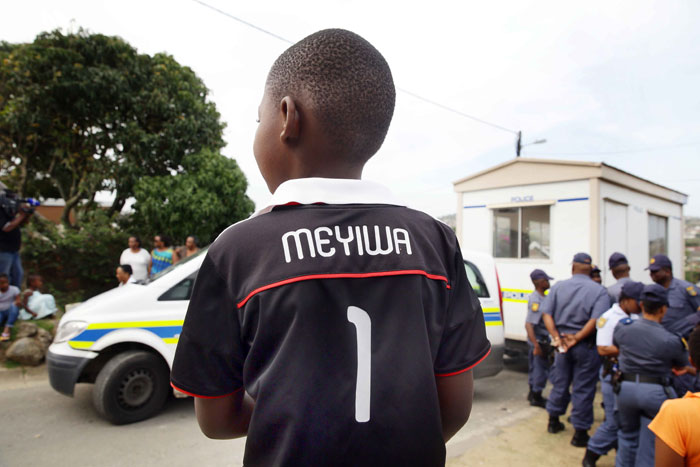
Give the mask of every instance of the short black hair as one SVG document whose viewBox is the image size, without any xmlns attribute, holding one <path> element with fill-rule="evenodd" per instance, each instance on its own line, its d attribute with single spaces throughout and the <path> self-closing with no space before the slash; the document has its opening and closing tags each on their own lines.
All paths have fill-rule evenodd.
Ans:
<svg viewBox="0 0 700 467">
<path fill-rule="evenodd" d="M 118 266 L 126 273 L 130 275 L 134 274 L 133 273 L 133 270 L 130 264 L 122 264 Z"/>
<path fill-rule="evenodd" d="M 169 236 L 163 234 L 159 234 L 155 236 L 158 237 L 159 237 L 162 242 L 163 242 L 164 246 L 169 247 L 172 245 L 172 242 Z"/>
<path fill-rule="evenodd" d="M 389 65 L 377 49 L 359 35 L 343 29 L 327 29 L 312 34 L 293 45 L 280 55 L 272 66 L 267 79 L 266 87 L 269 97 L 278 102 L 287 95 L 293 98 L 303 95 L 310 98 L 313 113 L 319 121 L 334 147 L 334 153 L 352 163 L 364 163 L 378 151 L 384 140 L 393 115 L 395 104 L 395 89 Z"/>
<path fill-rule="evenodd" d="M 0 273 L 0 279 L 3 278 L 5 278 L 9 280 L 9 275 L 6 273 Z"/>
<path fill-rule="evenodd" d="M 661 309 L 664 305 L 660 303 L 646 300 L 642 300 L 643 306 L 643 311 L 649 314 L 654 315 L 658 314 L 661 310 Z"/>
<path fill-rule="evenodd" d="M 690 335 L 688 341 L 689 353 L 694 365 L 696 368 L 700 367 L 700 326 L 697 326 Z"/>
</svg>

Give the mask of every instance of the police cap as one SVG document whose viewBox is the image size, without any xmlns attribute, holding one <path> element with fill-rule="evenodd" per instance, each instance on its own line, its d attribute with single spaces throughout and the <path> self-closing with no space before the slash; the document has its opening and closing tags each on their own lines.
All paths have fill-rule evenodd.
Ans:
<svg viewBox="0 0 700 467">
<path fill-rule="evenodd" d="M 554 278 L 547 275 L 543 270 L 539 269 L 536 269 L 531 272 L 530 276 L 531 280 L 544 279 L 553 280 Z"/>
<path fill-rule="evenodd" d="M 614 252 L 609 258 L 609 269 L 613 269 L 619 265 L 628 264 L 628 261 L 624 254 L 618 252 Z"/>
<path fill-rule="evenodd" d="M 586 253 L 581 252 L 574 255 L 573 260 L 574 263 L 588 264 L 589 266 L 592 262 L 591 256 Z"/>
<path fill-rule="evenodd" d="M 657 271 L 663 268 L 667 268 L 672 269 L 672 264 L 669 258 L 665 255 L 661 254 L 658 254 L 653 257 L 650 260 L 649 266 L 644 270 L 649 270 L 653 272 Z"/>
<path fill-rule="evenodd" d="M 668 294 L 666 289 L 662 286 L 654 283 L 655 284 L 648 284 L 644 286 L 641 296 L 641 299 L 648 302 L 655 303 L 662 305 L 668 305 Z"/>
<path fill-rule="evenodd" d="M 627 297 L 635 299 L 636 301 L 640 301 L 642 293 L 644 289 L 644 284 L 640 282 L 630 281 L 626 281 L 623 285 L 621 289 L 621 294 Z"/>
</svg>

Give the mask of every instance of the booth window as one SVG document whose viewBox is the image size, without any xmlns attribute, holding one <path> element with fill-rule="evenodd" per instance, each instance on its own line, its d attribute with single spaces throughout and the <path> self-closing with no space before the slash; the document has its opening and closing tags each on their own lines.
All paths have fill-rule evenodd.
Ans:
<svg viewBox="0 0 700 467">
<path fill-rule="evenodd" d="M 504 208 L 494 209 L 493 240 L 493 256 L 501 258 L 522 258 L 545 259 L 550 258 L 550 206 L 535 206 Z"/>
<path fill-rule="evenodd" d="M 658 254 L 667 254 L 667 218 L 651 214 L 648 215 L 649 245 L 649 256 L 652 257 Z"/>
</svg>

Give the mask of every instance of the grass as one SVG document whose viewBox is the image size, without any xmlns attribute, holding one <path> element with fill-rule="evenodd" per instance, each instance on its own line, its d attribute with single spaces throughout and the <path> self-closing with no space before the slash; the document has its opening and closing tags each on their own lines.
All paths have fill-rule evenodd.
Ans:
<svg viewBox="0 0 700 467">
<path fill-rule="evenodd" d="M 4 361 L 4 366 L 8 369 L 13 369 L 21 367 L 22 365 L 18 363 L 8 359 Z"/>
</svg>

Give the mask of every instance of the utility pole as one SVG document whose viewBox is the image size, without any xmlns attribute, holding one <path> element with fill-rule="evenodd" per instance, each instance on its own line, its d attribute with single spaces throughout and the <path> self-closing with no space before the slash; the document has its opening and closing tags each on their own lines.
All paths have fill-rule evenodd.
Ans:
<svg viewBox="0 0 700 467">
<path fill-rule="evenodd" d="M 516 157 L 520 157 L 522 148 L 525 146 L 536 144 L 542 144 L 547 142 L 547 140 L 545 139 L 539 139 L 532 142 L 526 144 L 522 144 L 522 131 L 518 131 L 517 133 L 516 146 Z"/>
</svg>

